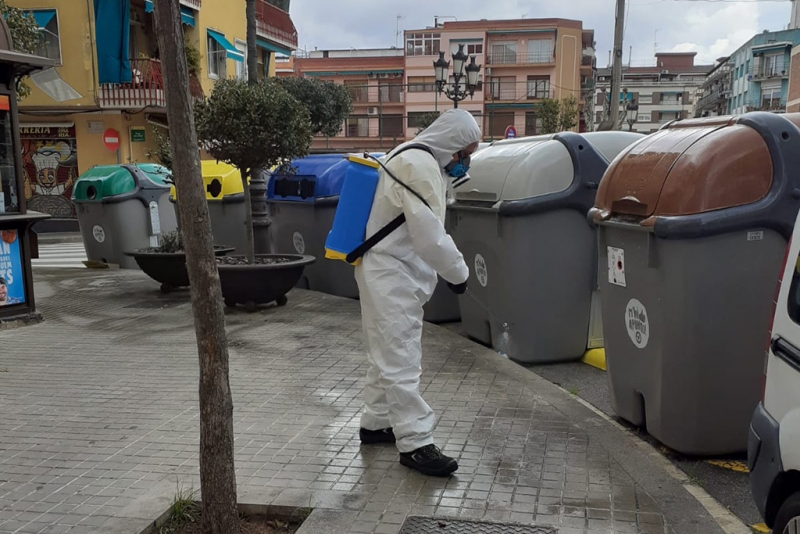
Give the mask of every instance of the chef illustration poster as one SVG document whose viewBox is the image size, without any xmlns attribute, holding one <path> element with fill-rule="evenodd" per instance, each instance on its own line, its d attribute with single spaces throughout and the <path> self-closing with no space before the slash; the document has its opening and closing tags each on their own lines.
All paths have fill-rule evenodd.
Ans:
<svg viewBox="0 0 800 534">
<path fill-rule="evenodd" d="M 22 268 L 20 245 L 20 241 L 16 230 L 0 230 L 0 307 L 23 303 L 25 302 L 25 293 Z"/>
</svg>

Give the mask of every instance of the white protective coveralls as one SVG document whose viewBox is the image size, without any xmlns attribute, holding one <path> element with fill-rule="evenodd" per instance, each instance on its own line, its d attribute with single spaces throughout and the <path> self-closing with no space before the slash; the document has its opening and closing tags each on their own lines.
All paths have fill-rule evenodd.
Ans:
<svg viewBox="0 0 800 534">
<path fill-rule="evenodd" d="M 399 452 L 410 452 L 433 442 L 434 413 L 420 395 L 419 387 L 421 371 L 421 340 L 423 324 L 423 306 L 431 297 L 437 284 L 437 273 L 448 282 L 458 284 L 466 282 L 470 273 L 462 255 L 444 228 L 448 179 L 443 170 L 457 152 L 480 140 L 480 129 L 472 115 L 465 110 L 453 109 L 446 112 L 410 143 L 428 145 L 436 157 L 421 149 L 406 150 L 389 161 L 392 152 L 381 160 L 394 175 L 421 195 L 428 203 L 431 209 L 381 170 L 367 227 L 367 236 L 374 234 L 402 212 L 407 221 L 365 254 L 360 265 L 354 269 L 359 288 L 365 344 L 369 365 L 364 393 L 366 406 L 361 421 L 361 427 L 371 431 L 392 427 Z"/>
</svg>

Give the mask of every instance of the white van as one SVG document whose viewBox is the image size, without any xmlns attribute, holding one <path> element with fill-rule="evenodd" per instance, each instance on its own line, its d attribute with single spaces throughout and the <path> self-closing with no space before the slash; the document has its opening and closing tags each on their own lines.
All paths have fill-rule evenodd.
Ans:
<svg viewBox="0 0 800 534">
<path fill-rule="evenodd" d="M 787 252 L 785 264 L 778 290 L 765 370 L 765 383 L 763 399 L 753 415 L 748 440 L 748 462 L 752 492 L 759 510 L 767 525 L 772 528 L 775 534 L 800 534 L 800 217 L 798 217 Z"/>
</svg>

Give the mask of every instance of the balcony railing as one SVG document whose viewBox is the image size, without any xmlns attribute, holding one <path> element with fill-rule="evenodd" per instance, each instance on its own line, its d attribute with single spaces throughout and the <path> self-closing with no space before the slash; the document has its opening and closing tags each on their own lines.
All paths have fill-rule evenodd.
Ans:
<svg viewBox="0 0 800 534">
<path fill-rule="evenodd" d="M 202 0 L 180 0 L 180 4 L 191 8 L 197 10 L 201 10 Z"/>
<path fill-rule="evenodd" d="M 713 106 L 717 104 L 726 100 L 731 93 L 730 89 L 724 89 L 720 90 L 715 90 L 703 96 L 697 101 L 696 108 L 698 109 L 702 109 Z"/>
<path fill-rule="evenodd" d="M 516 53 L 512 51 L 507 51 L 501 53 L 491 54 L 487 57 L 488 64 L 495 65 L 523 65 L 546 64 L 551 64 L 555 62 L 553 54 L 549 53 Z"/>
<path fill-rule="evenodd" d="M 785 98 L 774 98 L 768 99 L 756 100 L 749 100 L 746 105 L 747 111 L 761 111 L 780 112 L 784 112 L 788 103 Z"/>
<path fill-rule="evenodd" d="M 554 89 L 550 88 L 541 88 L 527 87 L 523 84 L 501 84 L 489 85 L 484 86 L 485 101 L 488 103 L 528 102 L 528 101 L 545 99 L 554 97 Z"/>
<path fill-rule="evenodd" d="M 346 86 L 350 89 L 351 99 L 354 104 L 387 104 L 402 103 L 405 101 L 404 97 L 403 86 L 401 83 L 396 85 L 385 85 L 380 87 L 373 85 L 358 86 L 354 85 Z"/>
<path fill-rule="evenodd" d="M 298 44 L 298 35 L 295 27 L 288 13 L 268 3 L 264 0 L 258 0 L 256 7 L 256 19 L 257 33 L 261 36 L 274 41 L 287 47 L 293 50 L 297 48 Z"/>
<path fill-rule="evenodd" d="M 151 107 L 166 107 L 166 101 L 161 64 L 159 60 L 153 59 L 130 59 L 132 79 L 130 83 L 116 84 L 104 84 L 100 86 L 100 107 L 108 109 L 133 109 Z M 204 94 L 200 83 L 196 76 L 190 74 L 190 93 L 195 98 L 203 98 Z"/>
<path fill-rule="evenodd" d="M 780 65 L 774 66 L 766 65 L 756 69 L 750 69 L 748 77 L 753 80 L 758 80 L 782 78 L 788 78 L 789 74 L 789 69 L 788 65 Z"/>
<path fill-rule="evenodd" d="M 583 55 L 582 57 L 581 66 L 593 66 L 595 63 L 595 56 Z"/>
</svg>

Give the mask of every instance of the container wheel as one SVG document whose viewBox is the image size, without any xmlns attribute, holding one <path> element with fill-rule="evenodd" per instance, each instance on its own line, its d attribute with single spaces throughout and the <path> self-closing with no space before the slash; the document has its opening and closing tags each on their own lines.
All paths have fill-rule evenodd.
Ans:
<svg viewBox="0 0 800 534">
<path fill-rule="evenodd" d="M 276 299 L 276 303 L 278 307 L 280 307 L 285 306 L 288 302 L 288 298 L 286 295 L 282 295 Z"/>
<path fill-rule="evenodd" d="M 229 308 L 234 308 L 236 307 L 236 303 L 234 300 L 226 299 L 224 301 L 225 306 Z"/>
<path fill-rule="evenodd" d="M 245 311 L 249 313 L 253 313 L 253 312 L 257 311 L 257 305 L 252 301 L 248 301 L 244 306 Z"/>
<path fill-rule="evenodd" d="M 800 533 L 800 490 L 791 495 L 781 506 L 777 514 L 773 531 L 776 534 L 795 534 Z"/>
</svg>

